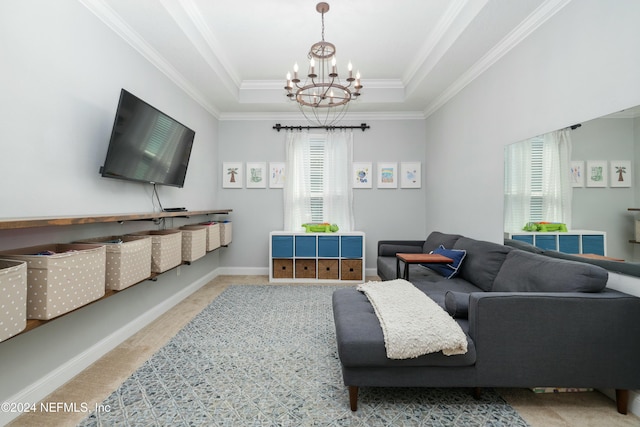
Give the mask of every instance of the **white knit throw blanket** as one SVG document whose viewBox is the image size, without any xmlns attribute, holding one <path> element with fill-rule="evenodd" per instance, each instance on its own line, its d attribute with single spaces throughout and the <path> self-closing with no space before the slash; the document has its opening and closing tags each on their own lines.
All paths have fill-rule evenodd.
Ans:
<svg viewBox="0 0 640 427">
<path fill-rule="evenodd" d="M 425 354 L 442 351 L 445 356 L 467 353 L 467 340 L 465 334 L 455 320 L 436 303 L 425 294 L 408 281 L 401 279 L 381 282 L 370 282 L 359 285 L 357 289 L 365 294 L 373 306 L 383 331 L 388 359 L 405 359 L 418 357 Z"/>
</svg>

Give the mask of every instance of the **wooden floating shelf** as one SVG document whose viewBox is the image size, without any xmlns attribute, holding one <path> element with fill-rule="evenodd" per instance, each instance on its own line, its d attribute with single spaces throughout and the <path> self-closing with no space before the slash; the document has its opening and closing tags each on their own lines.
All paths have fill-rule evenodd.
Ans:
<svg viewBox="0 0 640 427">
<path fill-rule="evenodd" d="M 0 230 L 31 228 L 53 226 L 61 226 L 103 223 L 147 220 L 151 220 L 174 217 L 187 217 L 200 215 L 219 214 L 229 214 L 233 209 L 223 209 L 221 210 L 183 211 L 123 214 L 109 214 L 86 216 L 46 217 L 17 218 L 9 219 L 0 219 Z"/>
</svg>

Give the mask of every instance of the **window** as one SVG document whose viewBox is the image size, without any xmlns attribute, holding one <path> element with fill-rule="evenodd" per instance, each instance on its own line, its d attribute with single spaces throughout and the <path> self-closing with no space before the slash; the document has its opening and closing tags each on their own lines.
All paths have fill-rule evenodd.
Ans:
<svg viewBox="0 0 640 427">
<path fill-rule="evenodd" d="M 324 177 L 325 155 L 325 138 L 319 135 L 311 135 L 309 142 L 310 167 L 309 169 L 310 199 L 311 221 L 320 223 L 324 221 L 324 211 L 323 207 L 324 191 Z"/>
<path fill-rule="evenodd" d="M 544 162 L 543 145 L 543 139 L 540 137 L 531 138 L 530 151 L 531 158 L 530 169 L 531 167 L 530 176 L 530 195 L 529 202 L 530 206 L 529 219 L 530 222 L 539 222 L 543 221 L 543 166 Z"/>
<path fill-rule="evenodd" d="M 504 223 L 505 231 L 511 232 L 520 231 L 526 223 L 546 221 L 565 223 L 570 229 L 572 192 L 569 180 L 571 143 L 567 129 L 546 134 L 507 146 L 505 152 L 504 205 Z"/>
<path fill-rule="evenodd" d="M 324 134 L 311 134 L 303 132 L 292 132 L 287 134 L 286 153 L 286 177 L 284 191 L 284 231 L 300 231 L 302 224 L 313 222 L 326 222 L 337 225 L 341 231 L 353 231 L 352 194 L 350 175 L 350 168 L 352 157 L 352 134 L 344 132 L 328 132 Z"/>
</svg>

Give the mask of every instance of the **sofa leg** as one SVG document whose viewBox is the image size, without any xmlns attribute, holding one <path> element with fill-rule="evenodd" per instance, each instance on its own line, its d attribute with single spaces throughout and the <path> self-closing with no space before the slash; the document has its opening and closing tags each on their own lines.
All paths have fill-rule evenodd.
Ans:
<svg viewBox="0 0 640 427">
<path fill-rule="evenodd" d="M 481 397 L 482 388 L 480 387 L 474 387 L 472 393 L 473 397 L 477 400 L 479 400 Z"/>
<path fill-rule="evenodd" d="M 350 408 L 353 412 L 357 411 L 358 389 L 358 386 L 348 386 L 349 394 Z"/>
<path fill-rule="evenodd" d="M 617 411 L 621 414 L 627 415 L 628 411 L 629 390 L 623 389 L 616 389 L 616 399 Z"/>
</svg>

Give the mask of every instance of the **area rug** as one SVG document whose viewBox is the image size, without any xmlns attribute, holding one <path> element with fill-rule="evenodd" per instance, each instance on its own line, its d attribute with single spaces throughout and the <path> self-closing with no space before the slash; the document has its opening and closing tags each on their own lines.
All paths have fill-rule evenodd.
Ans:
<svg viewBox="0 0 640 427">
<path fill-rule="evenodd" d="M 101 404 L 110 411 L 94 412 L 79 425 L 84 426 L 370 426 L 521 426 L 527 425 L 514 409 L 492 390 L 485 390 L 479 400 L 474 399 L 468 389 L 361 388 L 357 413 L 349 409 L 347 388 L 343 385 L 336 345 L 331 300 L 335 286 L 277 285 L 235 285 L 228 288 L 142 366 Z"/>
</svg>

